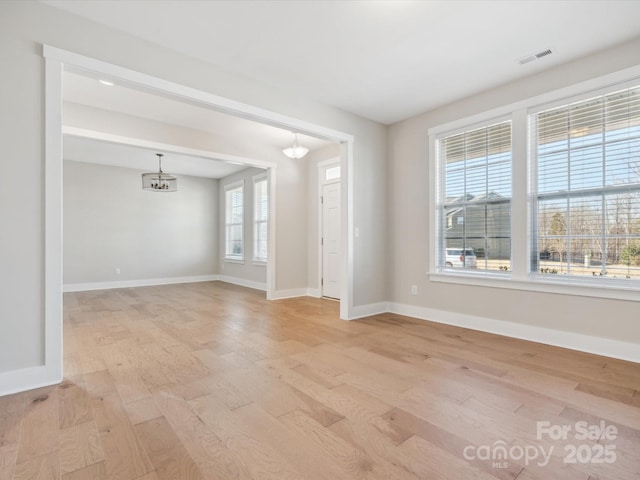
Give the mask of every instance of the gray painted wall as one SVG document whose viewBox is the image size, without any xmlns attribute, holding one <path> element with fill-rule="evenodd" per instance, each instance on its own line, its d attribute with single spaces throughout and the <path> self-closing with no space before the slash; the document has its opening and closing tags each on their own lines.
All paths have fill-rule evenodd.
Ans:
<svg viewBox="0 0 640 480">
<path fill-rule="evenodd" d="M 216 274 L 218 243 L 218 180 L 180 175 L 178 179 L 178 192 L 156 193 L 142 190 L 139 170 L 69 161 L 64 161 L 64 258 L 63 268 L 65 284 L 153 279 Z M 120 274 L 115 273 L 116 268 L 120 268 Z"/>
</svg>

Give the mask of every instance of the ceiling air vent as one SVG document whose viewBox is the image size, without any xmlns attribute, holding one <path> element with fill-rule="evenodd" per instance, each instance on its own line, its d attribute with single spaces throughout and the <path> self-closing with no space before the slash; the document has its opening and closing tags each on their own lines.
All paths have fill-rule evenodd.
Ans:
<svg viewBox="0 0 640 480">
<path fill-rule="evenodd" d="M 537 53 L 528 55 L 518 60 L 518 63 L 522 65 L 533 61 L 546 56 L 550 55 L 553 51 L 551 49 L 547 49 Z"/>
</svg>

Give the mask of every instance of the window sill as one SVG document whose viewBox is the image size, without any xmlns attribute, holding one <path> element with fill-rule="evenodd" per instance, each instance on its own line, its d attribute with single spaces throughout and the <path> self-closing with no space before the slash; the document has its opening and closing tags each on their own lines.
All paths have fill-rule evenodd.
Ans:
<svg viewBox="0 0 640 480">
<path fill-rule="evenodd" d="M 428 274 L 428 280 L 436 282 L 517 290 L 546 293 L 571 295 L 623 300 L 640 301 L 640 288 L 623 284 L 624 280 L 618 282 L 613 280 L 608 284 L 598 281 L 592 281 L 588 278 L 584 279 L 576 278 L 550 278 L 536 274 L 531 274 L 528 278 L 520 279 L 514 278 L 512 274 L 480 274 L 449 272 L 432 272 Z"/>
<path fill-rule="evenodd" d="M 243 264 L 245 263 L 244 259 L 240 258 L 225 257 L 224 262 L 226 263 Z"/>
<path fill-rule="evenodd" d="M 252 260 L 252 264 L 256 266 L 265 266 L 266 268 L 267 262 L 263 260 L 259 260 L 256 259 Z"/>
</svg>

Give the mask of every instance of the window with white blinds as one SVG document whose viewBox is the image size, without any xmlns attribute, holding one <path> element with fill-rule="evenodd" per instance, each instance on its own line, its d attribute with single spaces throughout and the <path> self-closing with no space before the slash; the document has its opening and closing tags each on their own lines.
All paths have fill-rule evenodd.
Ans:
<svg viewBox="0 0 640 480">
<path fill-rule="evenodd" d="M 532 235 L 532 271 L 546 276 L 575 276 L 640 280 L 640 86 L 634 86 L 547 109 L 543 107 L 530 116 L 532 151 L 536 165 L 533 170 L 535 177 Z"/>
<path fill-rule="evenodd" d="M 239 183 L 227 185 L 225 189 L 225 254 L 226 258 L 234 260 L 240 260 L 244 259 L 243 244 L 244 201 L 244 184 L 241 182 Z"/>
<path fill-rule="evenodd" d="M 264 176 L 254 178 L 254 261 L 261 262 L 266 262 L 268 257 L 268 185 L 266 176 Z"/>
<path fill-rule="evenodd" d="M 437 258 L 438 267 L 442 270 L 466 269 L 464 271 L 507 272 L 511 271 L 511 220 L 512 166 L 511 121 L 504 121 L 450 135 L 444 135 L 437 140 L 439 173 L 439 232 Z"/>
</svg>

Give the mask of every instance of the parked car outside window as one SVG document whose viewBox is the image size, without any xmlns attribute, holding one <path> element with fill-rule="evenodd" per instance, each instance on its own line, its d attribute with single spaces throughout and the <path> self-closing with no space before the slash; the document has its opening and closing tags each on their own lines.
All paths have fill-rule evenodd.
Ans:
<svg viewBox="0 0 640 480">
<path fill-rule="evenodd" d="M 473 269 L 477 268 L 477 258 L 472 248 L 463 249 L 459 248 L 446 248 L 446 253 L 445 266 L 448 268 L 466 268 Z"/>
</svg>

